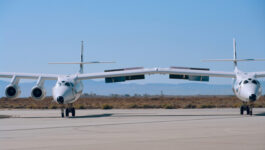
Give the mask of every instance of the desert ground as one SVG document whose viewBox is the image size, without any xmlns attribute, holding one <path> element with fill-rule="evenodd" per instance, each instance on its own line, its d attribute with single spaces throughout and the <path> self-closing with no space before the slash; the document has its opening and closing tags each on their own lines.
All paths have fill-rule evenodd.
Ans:
<svg viewBox="0 0 265 150">
<path fill-rule="evenodd" d="M 74 107 L 78 109 L 132 109 L 153 108 L 176 109 L 183 108 L 187 109 L 194 108 L 239 108 L 243 103 L 234 96 L 203 96 L 199 95 L 193 96 L 149 96 L 148 95 L 142 96 L 115 95 L 111 96 L 84 96 L 79 99 L 74 103 Z M 43 100 L 39 101 L 34 100 L 31 98 L 18 98 L 13 100 L 5 98 L 0 98 L 0 108 L 7 109 L 7 108 L 16 109 L 57 109 L 61 107 L 58 104 L 52 101 L 52 97 L 48 97 Z M 255 108 L 265 108 L 265 96 L 263 96 L 255 102 Z"/>
</svg>

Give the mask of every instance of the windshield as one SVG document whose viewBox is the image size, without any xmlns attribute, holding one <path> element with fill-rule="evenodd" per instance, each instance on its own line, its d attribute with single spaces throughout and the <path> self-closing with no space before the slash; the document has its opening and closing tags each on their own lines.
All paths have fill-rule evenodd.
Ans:
<svg viewBox="0 0 265 150">
<path fill-rule="evenodd" d="M 58 82 L 58 85 L 61 86 L 65 86 L 69 87 L 72 86 L 73 88 L 73 83 L 64 81 Z"/>
<path fill-rule="evenodd" d="M 68 87 L 71 85 L 69 84 L 71 83 L 67 82 L 66 81 L 65 86 L 69 86 Z"/>
<path fill-rule="evenodd" d="M 257 80 L 253 80 L 252 83 L 257 85 L 260 84 Z"/>
</svg>

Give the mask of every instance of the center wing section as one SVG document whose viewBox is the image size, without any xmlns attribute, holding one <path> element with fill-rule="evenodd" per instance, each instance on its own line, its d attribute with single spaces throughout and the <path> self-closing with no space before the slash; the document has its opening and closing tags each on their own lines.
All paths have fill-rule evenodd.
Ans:
<svg viewBox="0 0 265 150">
<path fill-rule="evenodd" d="M 137 67 L 133 68 L 127 68 L 108 70 L 103 71 L 105 72 L 97 73 L 79 74 L 77 78 L 79 80 L 94 79 L 105 78 L 105 82 L 108 83 L 120 82 L 124 82 L 128 80 L 134 80 L 145 79 L 145 75 L 148 74 L 153 74 L 157 73 L 158 68 L 146 69 L 145 69 L 141 67 Z"/>
<path fill-rule="evenodd" d="M 209 77 L 218 77 L 231 78 L 235 78 L 236 74 L 234 72 L 230 72 L 210 71 L 209 69 L 205 68 L 191 68 L 181 67 L 161 68 L 156 68 L 146 69 L 141 67 L 137 67 L 135 68 L 125 68 L 121 69 L 105 70 L 105 72 L 98 73 L 78 74 L 77 77 L 78 80 L 96 79 L 105 78 L 105 82 L 108 83 L 119 82 L 123 82 L 128 80 L 132 80 L 145 79 L 145 75 L 148 74 L 169 74 L 170 79 L 183 79 L 195 81 L 209 81 Z"/>
</svg>

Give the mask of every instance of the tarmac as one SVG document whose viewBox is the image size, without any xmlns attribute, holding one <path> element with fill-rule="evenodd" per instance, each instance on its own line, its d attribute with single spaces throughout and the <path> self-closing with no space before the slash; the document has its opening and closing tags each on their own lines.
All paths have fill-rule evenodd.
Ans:
<svg viewBox="0 0 265 150">
<path fill-rule="evenodd" d="M 151 150 L 174 150 L 178 149 L 183 150 L 207 150 L 211 149 L 218 150 L 265 150 L 265 109 L 255 108 L 253 116 L 239 115 L 239 109 L 155 109 L 109 110 L 76 110 L 77 117 L 73 118 L 60 118 L 60 110 L 0 110 L 0 150 L 89 150 Z"/>
</svg>

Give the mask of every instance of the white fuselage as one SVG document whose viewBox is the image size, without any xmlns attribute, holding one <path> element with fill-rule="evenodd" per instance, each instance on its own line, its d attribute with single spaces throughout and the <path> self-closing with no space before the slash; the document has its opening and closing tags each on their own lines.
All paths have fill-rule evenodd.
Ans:
<svg viewBox="0 0 265 150">
<path fill-rule="evenodd" d="M 236 79 L 234 79 L 233 84 L 233 91 L 235 94 L 241 101 L 246 102 L 253 102 L 259 99 L 262 94 L 262 89 L 260 83 L 254 76 L 246 73 L 238 72 L 237 73 Z"/>
<path fill-rule="evenodd" d="M 83 90 L 83 85 L 81 81 L 76 79 L 76 76 L 69 75 L 71 76 L 63 76 L 59 77 L 57 82 L 55 86 L 53 88 L 52 93 L 54 101 L 55 101 L 60 104 L 67 104 L 75 102 L 81 95 Z"/>
</svg>

